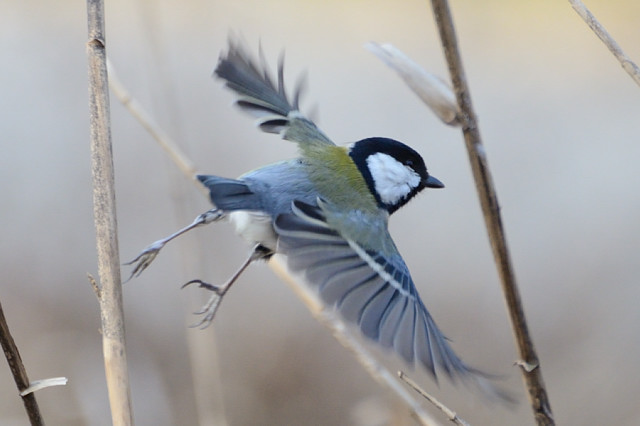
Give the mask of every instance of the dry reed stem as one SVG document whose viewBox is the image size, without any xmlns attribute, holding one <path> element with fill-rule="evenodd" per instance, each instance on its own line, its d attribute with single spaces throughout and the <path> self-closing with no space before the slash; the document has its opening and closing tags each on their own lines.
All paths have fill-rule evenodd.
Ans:
<svg viewBox="0 0 640 426">
<path fill-rule="evenodd" d="M 17 388 L 20 393 L 30 386 L 29 380 L 17 346 L 10 332 L 3 310 L 0 302 L 0 343 L 15 381 Z M 45 425 L 42 417 L 34 394 L 30 393 L 22 396 L 23 403 L 31 425 L 36 426 Z"/>
<path fill-rule="evenodd" d="M 144 128 L 162 148 L 185 176 L 197 183 L 199 183 L 195 177 L 196 169 L 192 162 L 176 143 L 155 123 L 151 117 L 131 94 L 121 82 L 115 69 L 107 57 L 107 66 L 109 74 L 109 86 L 120 102 L 126 107 L 129 112 Z M 209 194 L 203 186 L 198 184 L 205 194 Z"/>
<path fill-rule="evenodd" d="M 536 422 L 540 425 L 555 425 L 539 362 L 527 324 L 505 236 L 496 192 L 492 179 L 473 108 L 456 37 L 452 16 L 446 0 L 431 0 L 432 6 L 452 81 L 460 109 L 463 133 L 480 202 L 507 306 L 521 360 L 534 368 L 521 370 L 526 386 Z"/>
<path fill-rule="evenodd" d="M 411 379 L 403 372 L 399 370 L 398 377 L 406 383 L 419 394 L 435 406 L 445 414 L 451 422 L 463 426 L 470 426 L 465 420 L 461 418 L 452 410 L 447 407 L 434 397 L 422 389 L 416 382 Z"/>
<path fill-rule="evenodd" d="M 588 9 L 581 0 L 569 0 L 569 2 L 573 8 L 584 21 L 600 39 L 616 58 L 620 63 L 623 69 L 629 74 L 636 84 L 640 85 L 640 68 L 628 57 L 615 40 Z"/>
<path fill-rule="evenodd" d="M 133 425 L 133 418 L 125 346 L 124 318 L 118 246 L 113 164 L 110 125 L 110 117 L 104 22 L 104 9 L 102 0 L 87 0 L 88 32 L 87 52 L 88 56 L 91 163 L 93 183 L 93 200 L 100 286 L 99 298 L 102 324 L 103 356 L 113 425 Z"/>
</svg>

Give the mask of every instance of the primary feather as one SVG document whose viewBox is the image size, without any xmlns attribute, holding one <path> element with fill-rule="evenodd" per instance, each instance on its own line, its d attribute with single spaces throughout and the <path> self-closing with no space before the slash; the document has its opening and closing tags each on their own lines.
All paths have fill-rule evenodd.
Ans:
<svg viewBox="0 0 640 426">
<path fill-rule="evenodd" d="M 319 130 L 315 124 L 300 113 L 298 102 L 303 85 L 302 81 L 295 89 L 293 102 L 289 101 L 283 82 L 284 60 L 282 56 L 278 68 L 278 84 L 274 83 L 268 72 L 266 64 L 263 63 L 261 67 L 257 66 L 251 56 L 246 53 L 238 40 L 229 40 L 229 51 L 221 57 L 215 71 L 216 75 L 225 80 L 227 87 L 234 91 L 239 95 L 236 102 L 241 109 L 259 118 L 258 125 L 265 132 L 282 134 L 285 139 L 300 143 L 309 143 L 334 144 L 331 140 Z"/>
<path fill-rule="evenodd" d="M 295 200 L 292 213 L 279 215 L 274 224 L 279 237 L 278 250 L 287 255 L 289 268 L 303 273 L 307 280 L 316 286 L 325 302 L 337 308 L 346 319 L 357 324 L 365 336 L 380 343 L 384 347 L 392 348 L 408 362 L 421 364 L 436 377 L 436 367 L 440 368 L 450 376 L 467 375 L 475 371 L 464 364 L 455 354 L 421 301 L 405 263 L 397 251 L 392 249 L 386 254 L 364 248 L 358 242 L 346 239 L 328 224 L 327 214 L 331 214 L 323 201 L 316 207 Z M 395 248 L 388 233 L 383 233 L 387 245 Z"/>
</svg>

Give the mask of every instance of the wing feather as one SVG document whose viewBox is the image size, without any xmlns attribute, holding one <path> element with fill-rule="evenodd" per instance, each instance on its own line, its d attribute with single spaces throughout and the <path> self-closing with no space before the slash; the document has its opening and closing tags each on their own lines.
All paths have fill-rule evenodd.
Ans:
<svg viewBox="0 0 640 426">
<path fill-rule="evenodd" d="M 422 364 L 435 376 L 437 366 L 449 375 L 467 373 L 471 371 L 455 354 L 427 311 L 418 295 L 406 265 L 399 255 L 385 255 L 364 249 L 355 241 L 345 239 L 327 224 L 328 211 L 302 202 L 294 202 L 293 213 L 280 215 L 276 219 L 274 225 L 279 238 L 278 250 L 287 256 L 288 266 L 295 271 L 303 272 L 308 281 L 317 288 L 324 301 L 337 309 L 345 319 L 358 325 L 365 336 L 395 351 L 410 364 L 417 363 Z"/>
<path fill-rule="evenodd" d="M 402 316 L 408 302 L 408 298 L 404 297 L 397 290 L 393 295 L 393 296 L 387 309 L 380 320 L 380 328 L 378 338 L 381 345 L 386 348 L 392 348 L 394 338 L 401 323 Z"/>
<path fill-rule="evenodd" d="M 336 308 L 346 320 L 357 324 L 363 335 L 387 348 L 391 348 L 411 365 L 421 365 L 437 379 L 438 371 L 444 372 L 453 382 L 458 377 L 468 384 L 473 384 L 486 395 L 508 402 L 515 401 L 510 394 L 497 388 L 488 380 L 489 376 L 467 365 L 457 356 L 425 307 L 418 294 L 408 269 L 399 254 L 394 252 L 383 254 L 366 249 L 357 242 L 344 237 L 329 225 L 331 210 L 323 208 L 327 203 L 319 200 L 315 206 L 294 200 L 291 213 L 279 215 L 274 222 L 274 227 L 279 237 L 277 251 L 286 255 L 289 268 L 298 272 L 302 272 L 309 283 L 316 287 L 325 303 Z M 395 247 L 392 241 L 387 241 L 386 246 Z M 383 238 L 392 239 L 387 233 Z"/>
<path fill-rule="evenodd" d="M 257 62 L 246 50 L 239 40 L 230 37 L 228 51 L 220 57 L 218 64 L 214 72 L 218 77 L 224 80 L 227 87 L 237 94 L 237 105 L 244 111 L 258 118 L 258 125 L 260 129 L 268 133 L 281 134 L 283 138 L 301 144 L 313 144 L 334 145 L 332 141 L 317 127 L 313 121 L 303 116 L 299 110 L 299 100 L 305 85 L 302 79 L 296 86 L 292 101 L 290 101 L 284 84 L 284 61 L 282 55 L 278 65 L 277 81 L 274 81 L 269 72 L 262 52 Z"/>
<path fill-rule="evenodd" d="M 399 292 L 388 283 L 384 282 L 377 290 L 364 304 L 360 312 L 358 322 L 364 335 L 374 340 L 379 340 L 381 329 L 384 324 L 383 320 L 386 314 L 390 309 L 395 296 Z"/>
</svg>

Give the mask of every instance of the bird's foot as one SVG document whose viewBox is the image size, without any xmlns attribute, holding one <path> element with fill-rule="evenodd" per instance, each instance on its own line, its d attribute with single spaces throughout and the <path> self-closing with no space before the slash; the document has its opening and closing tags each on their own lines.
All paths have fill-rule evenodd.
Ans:
<svg viewBox="0 0 640 426">
<path fill-rule="evenodd" d="M 200 321 L 190 326 L 194 328 L 198 327 L 202 329 L 207 328 L 213 320 L 222 298 L 248 266 L 254 261 L 270 257 L 274 253 L 269 249 L 259 244 L 253 248 L 251 253 L 248 257 L 233 275 L 223 285 L 213 285 L 198 279 L 191 280 L 183 285 L 182 288 L 192 284 L 198 284 L 200 288 L 207 289 L 213 293 L 204 306 L 198 311 L 193 314 L 198 315 L 203 315 Z"/>
<path fill-rule="evenodd" d="M 129 281 L 134 277 L 138 277 L 153 261 L 156 257 L 161 249 L 163 248 L 167 241 L 165 240 L 158 240 L 147 247 L 135 258 L 124 265 L 134 265 L 133 269 L 130 275 L 125 282 L 125 283 Z"/>
<path fill-rule="evenodd" d="M 210 284 L 198 279 L 194 279 L 184 284 L 181 288 L 184 288 L 192 284 L 197 284 L 201 288 L 207 289 L 213 293 L 207 302 L 201 307 L 203 308 L 193 313 L 196 315 L 202 315 L 201 319 L 189 327 L 204 329 L 210 325 L 214 318 L 222 298 L 228 289 L 229 287 L 229 283 L 221 286 Z"/>
</svg>

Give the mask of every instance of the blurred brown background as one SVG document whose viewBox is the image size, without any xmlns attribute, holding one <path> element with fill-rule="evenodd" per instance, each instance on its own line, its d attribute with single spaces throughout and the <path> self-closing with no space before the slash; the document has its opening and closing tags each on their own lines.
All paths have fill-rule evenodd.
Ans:
<svg viewBox="0 0 640 426">
<path fill-rule="evenodd" d="M 443 379 L 439 386 L 419 371 L 411 375 L 473 425 L 534 424 L 517 369 L 512 366 L 516 354 L 460 132 L 442 125 L 394 74 L 361 46 L 370 40 L 393 43 L 433 73 L 448 76 L 427 1 L 112 1 L 106 2 L 107 50 L 124 83 L 172 137 L 179 141 L 201 171 L 233 177 L 265 163 L 295 155 L 295 146 L 254 129 L 250 120 L 231 107 L 232 96 L 210 77 L 230 29 L 241 33 L 255 52 L 260 40 L 271 63 L 286 48 L 288 82 L 308 69 L 307 111 L 317 105 L 321 127 L 339 144 L 375 135 L 396 138 L 421 150 L 432 173 L 446 184 L 446 190 L 424 193 L 391 220 L 391 229 L 426 303 L 460 355 L 471 364 L 506 376 L 504 383 L 522 399 L 515 409 L 486 404 L 462 387 L 453 387 Z M 636 424 L 638 416 L 640 338 L 639 277 L 640 227 L 640 90 L 565 1 L 514 2 L 496 1 L 453 1 L 453 10 L 467 73 L 494 177 L 523 298 L 558 424 Z M 86 7 L 83 1 L 5 0 L 0 6 L 0 139 L 1 301 L 31 379 L 67 375 L 69 386 L 43 390 L 37 396 L 49 425 L 107 425 L 110 421 L 102 362 L 98 305 L 85 273 L 97 274 L 92 214 L 87 112 Z M 213 327 L 205 332 L 186 328 L 195 319 L 190 314 L 208 295 L 178 287 L 192 277 L 222 283 L 249 251 L 226 224 L 200 229 L 167 247 L 147 272 L 124 288 L 128 351 L 135 418 L 139 425 L 197 424 L 196 398 L 235 425 L 313 424 L 383 425 L 403 413 L 392 396 L 375 384 L 266 266 L 252 267 L 224 300 Z M 207 199 L 178 172 L 138 123 L 111 97 L 121 256 L 127 261 L 148 244 L 181 227 L 209 207 Z M 640 60 L 640 5 L 639 1 L 589 1 L 591 8 L 631 57 Z M 26 425 L 27 420 L 5 361 L 0 369 L 0 425 Z M 403 366 L 393 358 L 379 354 L 392 369 Z M 211 389 L 194 394 L 194 381 Z M 222 369 L 219 379 L 203 365 Z"/>
</svg>

